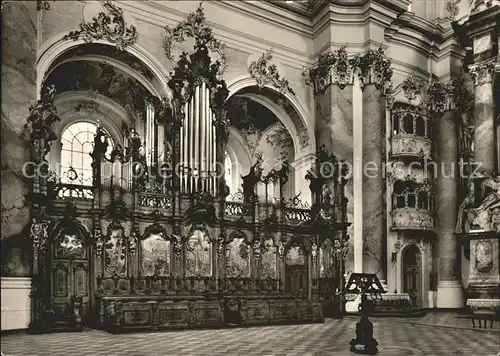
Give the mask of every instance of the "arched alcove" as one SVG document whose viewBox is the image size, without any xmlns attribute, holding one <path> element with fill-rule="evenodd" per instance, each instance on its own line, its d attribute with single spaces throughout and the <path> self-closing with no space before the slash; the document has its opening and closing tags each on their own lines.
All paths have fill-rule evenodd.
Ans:
<svg viewBox="0 0 500 356">
<path fill-rule="evenodd" d="M 265 106 L 276 115 L 291 134 L 294 141 L 295 155 L 300 156 L 310 153 L 315 153 L 316 147 L 314 128 L 314 122 L 308 118 L 313 116 L 300 101 L 297 97 L 289 93 L 281 93 L 271 86 L 267 86 L 259 88 L 255 79 L 248 76 L 242 76 L 228 79 L 229 98 L 236 95 L 245 96 Z"/>
<path fill-rule="evenodd" d="M 161 97 L 169 93 L 168 80 L 168 73 L 164 71 L 162 66 L 154 60 L 152 55 L 140 45 L 136 44 L 132 44 L 127 47 L 124 52 L 118 52 L 115 46 L 104 40 L 98 40 L 91 43 L 87 43 L 81 39 L 76 41 L 64 38 L 68 33 L 60 33 L 45 41 L 39 50 L 40 55 L 37 62 L 37 71 L 40 75 L 37 78 L 37 93 L 41 92 L 42 85 L 47 75 L 60 63 L 69 58 L 75 59 L 79 54 L 90 56 L 107 56 L 106 60 L 113 64 L 117 60 L 122 63 L 124 59 L 117 58 L 116 54 L 123 56 L 129 56 L 132 60 L 127 62 L 134 65 L 123 65 L 121 69 L 128 68 L 127 71 L 138 73 L 136 68 L 143 67 L 152 74 L 159 84 L 157 91 L 152 94 Z M 140 76 L 134 75 L 140 80 Z"/>
<path fill-rule="evenodd" d="M 403 249 L 401 254 L 402 272 L 402 292 L 409 294 L 412 308 L 422 308 L 422 258 L 420 249 L 414 244 L 410 244 Z"/>
</svg>

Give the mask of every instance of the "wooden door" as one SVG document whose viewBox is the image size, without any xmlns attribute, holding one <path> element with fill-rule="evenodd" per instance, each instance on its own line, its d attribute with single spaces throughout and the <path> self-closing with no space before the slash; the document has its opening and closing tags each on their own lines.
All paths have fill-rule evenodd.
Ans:
<svg viewBox="0 0 500 356">
<path fill-rule="evenodd" d="M 421 281 L 422 277 L 421 273 L 420 252 L 416 246 L 409 246 L 405 251 L 403 255 L 403 293 L 408 293 L 410 297 L 411 303 L 412 308 L 422 308 L 422 292 Z"/>
<path fill-rule="evenodd" d="M 51 296 L 52 308 L 55 313 L 55 317 L 56 321 L 67 321 L 73 315 L 72 304 L 73 297 L 81 298 L 82 308 L 82 321 L 87 314 L 89 303 L 89 254 L 88 247 L 84 245 L 83 241 L 76 235 L 61 234 L 61 236 L 55 239 L 52 245 L 51 278 Z"/>
</svg>

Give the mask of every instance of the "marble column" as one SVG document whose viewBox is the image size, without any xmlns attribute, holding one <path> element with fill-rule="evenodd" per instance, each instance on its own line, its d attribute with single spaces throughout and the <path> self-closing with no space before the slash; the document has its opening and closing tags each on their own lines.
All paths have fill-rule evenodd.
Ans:
<svg viewBox="0 0 500 356">
<path fill-rule="evenodd" d="M 386 237 L 385 194 L 386 186 L 384 176 L 385 148 L 386 136 L 385 138 L 386 122 L 385 103 L 381 94 L 374 84 L 369 84 L 364 88 L 362 96 L 362 139 L 362 151 L 363 173 L 362 181 L 363 229 L 363 272 L 377 274 L 380 280 L 385 281 L 386 277 L 384 265 L 384 241 Z M 356 142 L 358 137 L 354 137 Z"/>
<path fill-rule="evenodd" d="M 316 143 L 317 147 L 325 145 L 327 151 L 336 155 L 338 159 L 343 159 L 352 166 L 353 162 L 353 124 L 352 85 L 349 85 L 342 89 L 337 84 L 332 84 L 321 94 L 315 95 L 316 118 L 315 127 Z M 349 222 L 353 222 L 354 203 L 353 194 L 353 179 L 350 178 L 346 186 L 346 196 L 348 200 L 347 209 L 347 218 Z M 354 269 L 353 256 L 353 244 L 355 239 L 352 226 L 347 230 L 351 237 L 349 251 L 346 260 L 346 265 L 345 269 L 348 271 Z M 357 232 L 360 236 L 363 232 Z"/>
<path fill-rule="evenodd" d="M 471 65 L 469 69 L 475 85 L 474 94 L 475 101 L 474 106 L 474 159 L 475 163 L 479 165 L 479 169 L 489 176 L 496 171 L 496 159 L 495 148 L 496 144 L 495 115 L 495 107 L 493 89 L 494 62 L 490 61 Z"/>
<path fill-rule="evenodd" d="M 458 260 L 457 255 L 457 241 L 454 232 L 457 215 L 458 197 L 458 181 L 460 172 L 457 165 L 458 159 L 458 136 L 456 125 L 457 119 L 453 110 L 448 110 L 440 117 L 435 118 L 436 139 L 434 156 L 438 169 L 437 173 L 435 201 L 436 207 L 436 216 L 434 224 L 437 237 L 438 275 L 437 308 L 463 308 L 463 299 L 462 286 L 459 279 L 460 273 L 457 267 Z"/>
<path fill-rule="evenodd" d="M 23 180 L 22 170 L 24 163 L 30 161 L 29 144 L 23 132 L 29 113 L 29 107 L 34 104 L 37 97 L 36 86 L 37 35 L 36 18 L 36 1 L 11 1 L 2 3 L 2 52 L 1 103 L 2 107 L 1 136 L 2 148 L 1 153 L 2 165 L 1 180 L 2 194 L 2 230 L 1 234 L 2 244 L 2 277 L 13 277 L 25 283 L 27 287 L 31 288 L 31 278 L 22 278 L 30 276 L 33 272 L 31 266 L 32 244 L 24 229 L 29 223 L 29 206 L 25 201 L 24 196 L 29 190 L 26 180 Z M 16 300 L 7 301 L 1 306 L 13 311 L 6 314 L 2 322 L 2 330 L 8 329 L 11 324 L 20 329 L 27 328 L 32 316 L 25 306 L 30 304 L 28 293 L 19 293 Z M 23 312 L 19 313 L 19 305 L 23 305 Z M 2 279 L 2 295 L 4 295 L 4 284 Z"/>
<path fill-rule="evenodd" d="M 24 163 L 30 160 L 29 147 L 23 132 L 29 112 L 29 107 L 35 103 L 36 97 L 36 85 L 37 33 L 33 17 L 24 1 L 14 1 L 2 3 L 2 77 L 1 81 L 2 93 L 1 103 L 2 107 L 2 173 L 2 210 L 6 207 L 7 211 L 2 211 L 2 219 L 7 219 L 6 223 L 2 224 L 2 239 L 21 233 L 29 221 L 29 206 L 23 206 L 23 195 L 28 192 L 28 188 L 22 178 L 22 168 Z"/>
</svg>

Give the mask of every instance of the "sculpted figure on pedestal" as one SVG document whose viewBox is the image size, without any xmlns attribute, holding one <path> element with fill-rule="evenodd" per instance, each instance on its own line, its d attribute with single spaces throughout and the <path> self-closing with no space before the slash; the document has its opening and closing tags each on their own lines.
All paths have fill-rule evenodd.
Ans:
<svg viewBox="0 0 500 356">
<path fill-rule="evenodd" d="M 472 224 L 482 229 L 489 231 L 495 231 L 500 232 L 500 175 L 495 177 L 489 178 L 484 182 L 484 186 L 490 188 L 491 192 L 485 197 L 477 208 L 469 210 L 469 218 L 472 222 Z"/>
<path fill-rule="evenodd" d="M 469 179 L 467 186 L 467 193 L 465 197 L 458 210 L 458 214 L 457 219 L 455 231 L 456 233 L 460 233 L 468 231 L 470 227 L 470 223 L 467 217 L 467 211 L 474 203 L 474 198 L 475 192 L 474 185 L 473 181 Z"/>
</svg>

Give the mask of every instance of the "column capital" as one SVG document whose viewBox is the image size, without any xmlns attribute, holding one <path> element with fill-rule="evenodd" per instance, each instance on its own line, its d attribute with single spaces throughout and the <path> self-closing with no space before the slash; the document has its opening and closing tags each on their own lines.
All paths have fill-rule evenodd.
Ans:
<svg viewBox="0 0 500 356">
<path fill-rule="evenodd" d="M 495 62 L 491 60 L 486 61 L 469 65 L 469 72 L 474 82 L 475 86 L 481 85 L 489 83 L 492 83 L 494 73 L 496 68 Z"/>
<path fill-rule="evenodd" d="M 472 96 L 469 90 L 465 87 L 463 78 L 456 78 L 447 83 L 442 83 L 434 82 L 430 84 L 427 90 L 427 110 L 433 113 L 439 114 L 441 115 L 448 111 L 459 110 L 463 111 L 467 109 L 466 106 L 470 103 Z"/>
<path fill-rule="evenodd" d="M 348 85 L 353 84 L 355 76 L 358 76 L 362 90 L 367 84 L 374 84 L 377 89 L 383 94 L 390 88 L 393 72 L 391 68 L 391 61 L 385 54 L 384 50 L 381 46 L 376 50 L 369 49 L 364 55 L 359 55 L 349 58 L 346 48 L 347 47 L 343 46 L 333 52 L 328 52 L 320 55 L 316 66 L 312 68 L 304 68 L 302 72 L 307 85 L 312 85 L 314 90 L 314 95 L 322 94 L 329 86 L 336 85 L 342 90 Z"/>
</svg>

